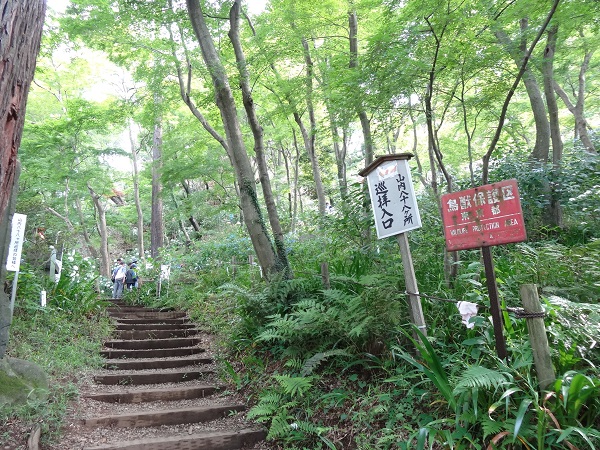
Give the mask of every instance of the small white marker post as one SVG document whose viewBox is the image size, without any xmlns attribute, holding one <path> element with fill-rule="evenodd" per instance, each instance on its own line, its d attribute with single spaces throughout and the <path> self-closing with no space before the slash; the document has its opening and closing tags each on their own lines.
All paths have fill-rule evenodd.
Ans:
<svg viewBox="0 0 600 450">
<path fill-rule="evenodd" d="M 399 244 L 404 272 L 406 289 L 409 294 L 411 320 L 422 333 L 426 335 L 426 328 L 420 300 L 416 278 L 406 232 L 421 227 L 421 222 L 408 161 L 413 156 L 409 153 L 379 156 L 368 166 L 358 173 L 367 179 L 377 233 L 379 239 L 395 235 Z"/>
<path fill-rule="evenodd" d="M 7 271 L 14 271 L 15 275 L 13 281 L 10 306 L 11 314 L 14 310 L 14 306 L 16 295 L 18 278 L 22 248 L 24 238 L 26 219 L 26 215 L 15 213 L 13 216 L 12 221 L 11 240 L 6 265 Z"/>
</svg>

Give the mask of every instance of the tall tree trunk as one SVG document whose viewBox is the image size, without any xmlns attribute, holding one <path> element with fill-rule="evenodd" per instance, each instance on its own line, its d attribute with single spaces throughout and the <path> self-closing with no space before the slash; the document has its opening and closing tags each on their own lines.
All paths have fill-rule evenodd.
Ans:
<svg viewBox="0 0 600 450">
<path fill-rule="evenodd" d="M 158 117 L 155 122 L 152 151 L 152 197 L 151 220 L 151 257 L 155 259 L 159 257 L 159 252 L 164 244 L 163 200 L 161 195 L 162 191 L 162 184 L 160 178 L 162 167 L 162 117 Z"/>
<path fill-rule="evenodd" d="M 240 76 L 240 85 L 242 92 L 242 98 L 248 121 L 254 137 L 254 147 L 261 186 L 274 241 L 277 256 L 276 269 L 288 276 L 290 275 L 290 268 L 285 247 L 283 230 L 282 230 L 275 200 L 272 191 L 264 149 L 263 129 L 256 113 L 249 80 L 249 75 L 245 58 L 239 36 L 239 21 L 241 1 L 236 0 L 230 10 L 230 25 L 229 38 L 232 43 Z"/>
<path fill-rule="evenodd" d="M 97 225 L 100 237 L 100 274 L 106 277 L 110 276 L 111 267 L 109 259 L 108 244 L 108 233 L 107 229 L 105 209 L 100 200 L 100 196 L 93 189 L 88 182 L 87 186 L 95 208 L 98 214 Z"/>
<path fill-rule="evenodd" d="M 373 162 L 374 156 L 373 142 L 370 125 L 370 121 L 361 103 L 358 103 L 356 107 L 356 111 L 360 121 L 363 134 L 364 144 L 365 167 Z M 349 25 L 349 36 L 350 54 L 349 69 L 356 69 L 358 66 L 358 29 L 357 16 L 355 11 L 349 11 L 348 15 Z"/>
<path fill-rule="evenodd" d="M 137 238 L 138 256 L 143 259 L 145 250 L 144 245 L 144 225 L 143 212 L 140 200 L 139 189 L 139 177 L 138 156 L 138 152 L 133 138 L 132 127 L 130 122 L 129 129 L 129 136 L 131 149 L 133 170 L 133 177 L 134 199 L 137 215 Z"/>
<path fill-rule="evenodd" d="M 557 39 L 558 25 L 553 25 L 548 29 L 547 36 L 547 42 L 542 63 L 542 70 L 544 82 L 544 88 L 549 117 L 552 147 L 552 153 L 553 171 L 555 174 L 559 172 L 561 167 L 563 150 L 563 144 L 560 132 L 560 126 L 558 112 L 558 107 L 555 92 L 553 87 L 554 79 L 553 64 Z M 548 193 L 550 200 L 550 207 L 546 213 L 545 221 L 551 225 L 559 227 L 563 227 L 563 214 L 558 194 L 553 186 L 556 184 L 549 184 L 548 189 Z"/>
<path fill-rule="evenodd" d="M 264 274 L 268 277 L 276 271 L 276 256 L 264 222 L 255 189 L 254 176 L 244 143 L 238 118 L 236 105 L 226 72 L 213 43 L 211 34 L 205 22 L 202 10 L 198 0 L 186 0 L 189 16 L 197 39 L 199 43 L 205 64 L 209 71 L 214 86 L 216 103 L 219 109 L 227 140 L 227 146 L 236 175 L 236 179 L 239 186 L 242 215 Z"/>
<path fill-rule="evenodd" d="M 7 273 L 5 263 L 10 243 L 11 222 L 16 196 L 19 167 L 17 156 L 23 130 L 28 92 L 35 71 L 36 59 L 39 51 L 46 7 L 45 0 L 0 0 L 0 180 L 0 362 L 4 357 L 8 342 L 11 319 L 10 308 L 10 299 L 3 289 Z"/>
<path fill-rule="evenodd" d="M 313 80 L 314 76 L 313 69 L 313 64 L 307 39 L 302 37 L 302 43 L 306 66 L 306 101 L 310 125 L 310 134 L 302 124 L 299 113 L 296 110 L 294 117 L 300 128 L 311 165 L 312 171 L 318 203 L 319 214 L 322 216 L 326 213 L 326 202 L 319 163 L 317 158 L 315 145 L 317 129 L 313 103 Z"/>
</svg>

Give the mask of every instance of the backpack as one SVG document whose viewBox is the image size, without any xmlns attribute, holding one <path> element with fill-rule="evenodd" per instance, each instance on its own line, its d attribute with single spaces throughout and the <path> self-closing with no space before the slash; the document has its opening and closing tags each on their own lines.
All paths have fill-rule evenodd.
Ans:
<svg viewBox="0 0 600 450">
<path fill-rule="evenodd" d="M 125 282 L 128 284 L 133 284 L 137 280 L 137 276 L 135 271 L 131 268 L 127 270 L 125 278 Z"/>
</svg>

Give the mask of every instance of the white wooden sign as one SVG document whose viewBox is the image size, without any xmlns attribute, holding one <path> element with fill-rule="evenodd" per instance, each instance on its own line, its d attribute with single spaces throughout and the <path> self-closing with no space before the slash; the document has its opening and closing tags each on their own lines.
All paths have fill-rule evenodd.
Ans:
<svg viewBox="0 0 600 450">
<path fill-rule="evenodd" d="M 15 213 L 12 219 L 12 223 L 11 240 L 6 265 L 7 271 L 13 271 L 17 272 L 19 271 L 22 248 L 24 238 L 26 219 L 27 215 Z"/>
<path fill-rule="evenodd" d="M 400 234 L 421 227 L 421 221 L 409 167 L 408 159 L 383 162 L 373 169 L 367 176 L 367 180 L 375 221 L 378 239 Z"/>
</svg>

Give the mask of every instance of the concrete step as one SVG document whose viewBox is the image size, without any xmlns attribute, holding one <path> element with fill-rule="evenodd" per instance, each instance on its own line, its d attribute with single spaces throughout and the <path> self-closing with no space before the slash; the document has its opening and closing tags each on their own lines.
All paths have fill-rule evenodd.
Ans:
<svg viewBox="0 0 600 450">
<path fill-rule="evenodd" d="M 98 375 L 94 376 L 94 381 L 99 384 L 110 385 L 133 385 L 156 384 L 172 383 L 183 382 L 200 379 L 210 374 L 215 373 L 211 370 L 181 370 L 179 371 L 159 371 L 142 373 L 133 371 L 115 373 L 115 374 Z"/>
<path fill-rule="evenodd" d="M 172 348 L 189 347 L 197 345 L 201 343 L 201 338 L 187 337 L 185 338 L 150 339 L 140 340 L 113 340 L 104 342 L 104 346 L 109 348 L 116 349 L 130 350 L 139 349 L 165 349 Z"/>
<path fill-rule="evenodd" d="M 119 340 L 133 340 L 156 339 L 162 339 L 182 337 L 186 337 L 196 335 L 201 331 L 194 328 L 188 328 L 186 329 L 160 330 L 153 329 L 149 330 L 121 330 L 117 331 L 116 336 Z"/>
<path fill-rule="evenodd" d="M 138 361 L 136 360 L 111 359 L 105 361 L 104 366 L 105 369 L 114 370 L 136 370 L 157 369 L 178 368 L 192 365 L 209 364 L 213 362 L 212 358 L 189 357 L 189 358 L 157 359 L 150 359 Z"/>
<path fill-rule="evenodd" d="M 210 431 L 203 433 L 159 439 L 154 438 L 137 440 L 84 448 L 83 450 L 233 450 L 249 447 L 265 439 L 267 434 L 265 430 L 251 429 L 237 430 Z"/>
<path fill-rule="evenodd" d="M 110 312 L 107 315 L 120 319 L 170 319 L 183 318 L 187 316 L 187 313 L 183 311 L 152 311 L 142 310 L 134 312 L 122 312 L 117 310 L 118 311 Z"/>
<path fill-rule="evenodd" d="M 197 385 L 197 386 L 156 389 L 149 389 L 143 390 L 139 389 L 128 391 L 111 392 L 91 394 L 83 394 L 83 397 L 98 401 L 110 403 L 138 403 L 160 401 L 176 401 L 208 397 L 218 390 L 218 387 L 209 385 Z"/>
<path fill-rule="evenodd" d="M 197 326 L 192 323 L 175 323 L 171 324 L 155 323 L 149 323 L 145 324 L 139 323 L 119 323 L 114 327 L 118 331 L 123 331 L 136 330 L 140 331 L 145 330 L 177 330 L 194 328 Z"/>
<path fill-rule="evenodd" d="M 171 311 L 173 310 L 168 310 L 153 308 L 149 308 L 141 306 L 118 305 L 114 305 L 106 308 L 106 313 L 126 313 L 149 312 L 164 312 Z"/>
<path fill-rule="evenodd" d="M 154 324 L 182 324 L 189 323 L 189 317 L 169 318 L 120 318 L 116 317 L 114 318 L 117 322 L 117 326 L 122 324 L 124 325 L 128 325 L 147 324 L 145 325 Z"/>
<path fill-rule="evenodd" d="M 222 405 L 176 409 L 155 410 L 144 412 L 110 415 L 90 418 L 81 420 L 82 425 L 89 427 L 103 427 L 132 428 L 195 423 L 211 421 L 230 414 L 232 411 L 237 412 L 245 410 L 245 405 L 237 404 L 226 404 Z"/>
<path fill-rule="evenodd" d="M 183 348 L 153 349 L 145 350 L 135 349 L 137 350 L 116 350 L 116 349 L 101 351 L 100 355 L 108 359 L 125 358 L 161 358 L 185 356 L 195 355 L 206 351 L 205 349 L 198 347 L 185 347 Z"/>
</svg>

